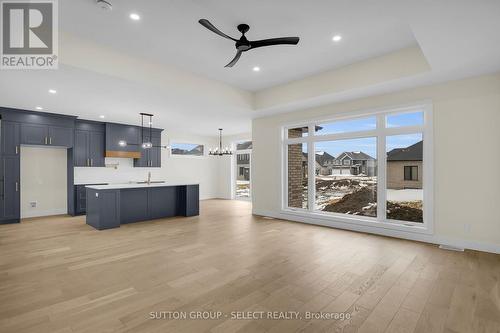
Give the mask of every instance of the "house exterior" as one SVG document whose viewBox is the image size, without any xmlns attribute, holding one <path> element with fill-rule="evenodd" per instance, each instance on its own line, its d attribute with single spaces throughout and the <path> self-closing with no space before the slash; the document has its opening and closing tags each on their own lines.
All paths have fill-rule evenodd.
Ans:
<svg viewBox="0 0 500 333">
<path fill-rule="evenodd" d="M 334 175 L 364 175 L 370 177 L 376 176 L 376 159 L 367 154 L 363 152 L 342 152 L 333 162 L 331 174 Z"/>
<path fill-rule="evenodd" d="M 250 153 L 239 153 L 237 152 L 245 150 L 247 151 L 252 149 L 253 145 L 252 141 L 239 142 L 241 143 L 236 144 L 236 153 L 237 175 L 237 180 L 244 181 L 250 181 Z"/>
<path fill-rule="evenodd" d="M 242 154 L 238 153 L 236 156 L 237 162 L 236 160 L 237 166 L 237 180 L 248 181 L 250 180 L 250 155 L 251 154 L 247 153 Z"/>
<path fill-rule="evenodd" d="M 331 165 L 333 165 L 334 157 L 326 152 L 316 152 L 315 159 L 315 175 L 321 175 L 325 176 L 327 175 L 331 175 Z M 302 177 L 307 177 L 307 153 L 302 153 L 302 165 L 303 165 L 302 169 L 304 173 Z"/>
<path fill-rule="evenodd" d="M 419 142 L 406 148 L 399 148 L 391 150 L 387 154 L 387 188 L 392 189 L 422 189 L 423 169 L 423 141 Z"/>
</svg>

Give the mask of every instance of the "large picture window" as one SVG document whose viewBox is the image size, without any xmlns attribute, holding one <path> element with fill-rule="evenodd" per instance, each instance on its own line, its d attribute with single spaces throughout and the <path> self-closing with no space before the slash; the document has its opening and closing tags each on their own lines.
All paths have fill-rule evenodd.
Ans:
<svg viewBox="0 0 500 333">
<path fill-rule="evenodd" d="M 428 230 L 432 213 L 426 201 L 431 195 L 429 183 L 431 179 L 426 176 L 432 166 L 430 160 L 431 138 L 430 109 L 427 105 L 402 109 L 381 111 L 341 117 L 325 121 L 317 121 L 285 127 L 283 144 L 285 165 L 283 208 L 303 214 L 313 214 L 318 218 L 349 219 L 345 221 L 367 223 L 374 222 L 396 227 L 415 227 Z"/>
</svg>

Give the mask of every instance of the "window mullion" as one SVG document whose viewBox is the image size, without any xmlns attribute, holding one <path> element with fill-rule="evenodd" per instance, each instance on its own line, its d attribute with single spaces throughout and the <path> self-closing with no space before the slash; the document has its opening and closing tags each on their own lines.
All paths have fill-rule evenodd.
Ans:
<svg viewBox="0 0 500 333">
<path fill-rule="evenodd" d="M 309 125 L 309 135 L 307 139 L 308 163 L 308 210 L 312 212 L 315 208 L 315 166 L 315 150 L 314 139 L 315 125 Z"/>
<path fill-rule="evenodd" d="M 377 219 L 385 222 L 387 213 L 386 208 L 386 193 L 387 195 L 386 186 L 387 182 L 386 181 L 386 138 L 384 129 L 386 125 L 386 120 L 385 115 L 381 114 L 377 116 L 377 127 L 378 131 L 377 140 Z"/>
</svg>

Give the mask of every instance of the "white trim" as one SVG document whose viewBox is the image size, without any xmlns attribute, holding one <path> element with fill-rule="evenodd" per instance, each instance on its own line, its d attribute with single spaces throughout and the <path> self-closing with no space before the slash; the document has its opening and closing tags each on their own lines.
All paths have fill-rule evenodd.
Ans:
<svg viewBox="0 0 500 333">
<path fill-rule="evenodd" d="M 471 241 L 453 238 L 443 237 L 425 233 L 416 233 L 412 231 L 399 230 L 383 228 L 376 226 L 363 225 L 355 223 L 348 223 L 340 221 L 328 220 L 320 219 L 309 216 L 302 216 L 299 214 L 280 212 L 277 213 L 272 211 L 255 209 L 254 207 L 252 214 L 260 216 L 284 220 L 291 222 L 296 222 L 322 226 L 339 229 L 348 230 L 405 239 L 457 248 L 461 248 L 486 252 L 500 254 L 500 245 L 492 243 L 476 241 Z"/>
<path fill-rule="evenodd" d="M 368 222 L 372 228 L 402 229 L 409 232 L 432 234 L 434 230 L 433 215 L 433 194 L 434 190 L 433 173 L 433 135 L 432 116 L 433 110 L 431 102 L 395 107 L 387 107 L 370 110 L 363 110 L 338 114 L 332 117 L 325 117 L 281 126 L 281 149 L 282 161 L 281 168 L 283 185 L 281 195 L 282 201 L 281 212 L 288 212 L 304 214 L 306 210 L 288 207 L 288 182 L 287 147 L 291 144 L 307 144 L 308 150 L 308 165 L 315 165 L 315 142 L 323 141 L 376 137 L 377 153 L 377 168 L 378 194 L 377 218 Z M 421 133 L 424 140 L 423 150 L 423 182 L 424 202 L 423 223 L 416 223 L 386 219 L 386 175 L 382 175 L 382 171 L 386 172 L 386 136 Z M 377 122 L 377 128 L 372 130 L 323 135 L 315 135 L 315 128 L 318 123 L 333 122 L 346 119 L 357 119 L 364 116 L 376 116 Z M 424 121 L 423 125 L 386 128 L 386 120 L 388 115 L 417 112 L 418 110 L 424 112 Z M 315 210 L 315 168 L 308 168 L 308 205 L 307 214 L 317 217 L 319 212 Z M 308 126 L 308 136 L 299 138 L 288 139 L 288 129 Z M 329 221 L 337 221 L 341 218 L 335 214 L 328 213 L 326 217 L 324 212 L 320 217 Z M 363 219 L 358 216 L 348 217 L 347 222 L 363 224 Z"/>
</svg>

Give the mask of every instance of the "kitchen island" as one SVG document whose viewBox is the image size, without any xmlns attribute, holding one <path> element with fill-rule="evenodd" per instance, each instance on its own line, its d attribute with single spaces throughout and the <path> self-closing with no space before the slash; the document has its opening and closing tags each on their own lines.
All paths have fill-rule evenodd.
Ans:
<svg viewBox="0 0 500 333">
<path fill-rule="evenodd" d="M 114 228 L 120 227 L 121 224 L 133 223 L 143 221 L 178 216 L 194 216 L 199 215 L 199 184 L 183 184 L 183 185 L 163 183 L 144 183 L 142 184 L 132 183 L 130 184 L 98 185 L 86 186 L 87 208 L 86 223 L 99 230 Z"/>
</svg>

